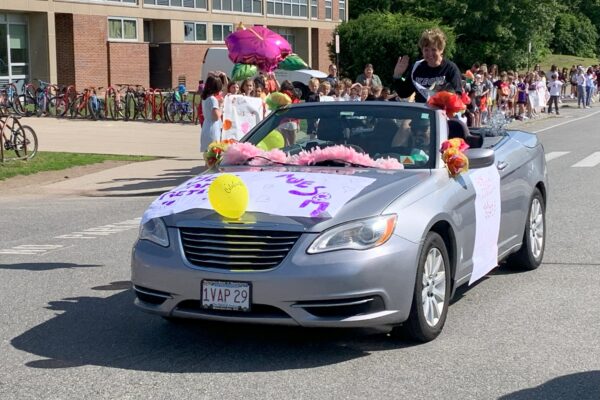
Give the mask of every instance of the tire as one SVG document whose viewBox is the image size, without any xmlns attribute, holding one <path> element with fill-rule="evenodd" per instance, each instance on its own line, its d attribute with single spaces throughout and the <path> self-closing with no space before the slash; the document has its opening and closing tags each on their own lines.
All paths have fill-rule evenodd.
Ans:
<svg viewBox="0 0 600 400">
<path fill-rule="evenodd" d="M 97 97 L 91 96 L 88 98 L 88 102 L 87 106 L 89 114 L 92 120 L 97 120 L 99 116 L 99 108 L 100 108 L 99 104 L 99 100 Z"/>
<path fill-rule="evenodd" d="M 64 98 L 61 96 L 56 96 L 51 98 L 48 105 L 48 111 L 50 115 L 58 118 L 64 116 L 67 110 L 67 105 Z"/>
<path fill-rule="evenodd" d="M 136 103 L 135 96 L 131 93 L 127 93 L 125 97 L 124 111 L 123 113 L 124 117 L 123 117 L 125 121 L 133 120 L 135 117 L 137 104 Z"/>
<path fill-rule="evenodd" d="M 16 155 L 20 158 L 27 159 L 31 159 L 36 155 L 38 147 L 38 141 L 37 136 L 32 128 L 28 126 L 21 126 L 19 130 L 14 134 L 13 139 L 13 144 Z"/>
<path fill-rule="evenodd" d="M 445 323 L 451 294 L 451 271 L 448 253 L 444 241 L 440 235 L 434 232 L 429 232 L 424 241 L 419 259 L 411 309 L 408 320 L 401 326 L 393 328 L 392 335 L 407 336 L 414 340 L 421 342 L 428 342 L 436 338 L 441 332 Z"/>
<path fill-rule="evenodd" d="M 536 188 L 533 193 L 530 201 L 525 226 L 521 248 L 515 253 L 508 257 L 507 263 L 511 268 L 528 271 L 534 270 L 538 268 L 542 261 L 544 253 L 546 240 L 545 219 L 545 205 L 543 197 L 540 191 Z"/>
<path fill-rule="evenodd" d="M 19 96 L 15 96 L 11 102 L 13 111 L 18 115 L 21 116 L 27 116 L 25 105 L 26 100 L 26 96 L 25 95 L 21 95 Z"/>
<path fill-rule="evenodd" d="M 35 114 L 37 117 L 41 117 L 47 110 L 47 98 L 44 92 L 40 89 L 38 89 L 35 94 Z"/>
<path fill-rule="evenodd" d="M 167 101 L 164 106 L 164 113 L 166 121 L 171 122 L 175 122 L 177 107 L 175 103 L 171 101 Z"/>
</svg>

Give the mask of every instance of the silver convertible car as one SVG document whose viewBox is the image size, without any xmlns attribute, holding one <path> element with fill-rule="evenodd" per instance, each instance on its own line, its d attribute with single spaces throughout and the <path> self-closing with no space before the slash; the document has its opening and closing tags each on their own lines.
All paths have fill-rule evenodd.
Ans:
<svg viewBox="0 0 600 400">
<path fill-rule="evenodd" d="M 264 152 L 229 164 L 225 162 L 157 199 L 146 213 L 132 255 L 132 282 L 136 297 L 135 304 L 144 310 L 170 319 L 189 318 L 244 323 L 293 325 L 305 327 L 361 327 L 384 326 L 422 342 L 433 340 L 443 329 L 451 299 L 457 288 L 479 278 L 503 261 L 519 269 L 534 270 L 542 261 L 545 243 L 545 215 L 548 187 L 544 150 L 536 135 L 516 130 L 477 131 L 468 129 L 460 120 L 448 119 L 443 111 L 419 104 L 388 102 L 333 102 L 292 105 L 272 113 L 241 139 Z M 226 219 L 206 204 L 207 184 L 223 172 L 241 177 L 248 187 L 250 199 L 247 211 L 238 219 Z M 469 160 L 469 169 L 457 175 L 449 174 L 439 149 L 450 138 L 462 138 L 471 147 L 463 152 Z M 286 154 L 286 160 L 268 158 L 279 150 Z"/>
</svg>

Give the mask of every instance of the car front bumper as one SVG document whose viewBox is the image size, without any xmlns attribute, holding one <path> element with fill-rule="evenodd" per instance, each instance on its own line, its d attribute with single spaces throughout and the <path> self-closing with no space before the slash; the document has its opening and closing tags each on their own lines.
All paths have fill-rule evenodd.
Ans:
<svg viewBox="0 0 600 400">
<path fill-rule="evenodd" d="M 236 322 L 294 325 L 309 327 L 364 327 L 399 324 L 407 319 L 410 311 L 414 291 L 419 245 L 394 235 L 384 245 L 365 251 L 345 250 L 316 254 L 307 254 L 306 250 L 317 234 L 303 234 L 280 265 L 273 269 L 261 271 L 235 271 L 200 268 L 191 264 L 185 259 L 177 228 L 169 228 L 170 246 L 165 248 L 144 240 L 138 241 L 134 246 L 132 256 L 132 281 L 137 297 L 134 303 L 145 311 L 166 316 Z M 204 309 L 200 307 L 201 280 L 239 281 L 251 283 L 251 308 L 249 312 Z"/>
</svg>

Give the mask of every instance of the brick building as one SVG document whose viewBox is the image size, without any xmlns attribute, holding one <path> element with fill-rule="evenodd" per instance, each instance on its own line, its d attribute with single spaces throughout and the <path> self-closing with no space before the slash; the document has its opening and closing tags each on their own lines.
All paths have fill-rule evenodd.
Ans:
<svg viewBox="0 0 600 400">
<path fill-rule="evenodd" d="M 202 62 L 207 49 L 211 47 L 224 47 L 224 38 L 241 22 L 246 25 L 264 25 L 279 33 L 289 41 L 295 51 L 314 68 L 326 72 L 329 61 L 327 45 L 331 41 L 334 27 L 347 16 L 347 0 L 0 0 L 0 83 L 29 81 L 36 78 L 61 84 L 75 84 L 77 88 L 125 83 L 161 88 L 174 87 L 183 78 L 192 89 L 200 78 Z"/>
</svg>

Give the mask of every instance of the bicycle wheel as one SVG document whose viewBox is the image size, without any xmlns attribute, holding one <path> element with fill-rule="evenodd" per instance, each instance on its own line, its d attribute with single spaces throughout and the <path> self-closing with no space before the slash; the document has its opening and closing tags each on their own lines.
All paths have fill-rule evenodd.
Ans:
<svg viewBox="0 0 600 400">
<path fill-rule="evenodd" d="M 99 99 L 95 96 L 90 96 L 88 99 L 87 109 L 88 108 L 89 115 L 93 120 L 97 120 L 99 115 L 99 111 L 100 106 L 99 103 Z"/>
<path fill-rule="evenodd" d="M 36 116 L 40 117 L 44 115 L 47 111 L 48 105 L 48 98 L 43 90 L 39 89 L 36 92 L 35 112 Z"/>
<path fill-rule="evenodd" d="M 56 96 L 51 98 L 48 104 L 48 111 L 51 116 L 56 117 L 63 117 L 68 109 L 65 98 L 62 96 Z"/>
<path fill-rule="evenodd" d="M 11 129 L 15 129 L 12 134 L 12 144 L 17 157 L 25 159 L 31 159 L 36 155 L 38 147 L 38 140 L 34 130 L 30 127 L 25 125 L 16 125 Z"/>
<path fill-rule="evenodd" d="M 27 95 L 23 94 L 18 96 L 14 96 L 9 102 L 10 107 L 11 107 L 16 114 L 20 116 L 27 116 L 26 107 L 26 96 Z"/>
<path fill-rule="evenodd" d="M 168 101 L 168 102 L 165 106 L 165 112 L 167 121 L 172 122 L 176 122 L 178 117 L 178 107 L 176 103 L 172 101 Z"/>
<path fill-rule="evenodd" d="M 127 93 L 125 97 L 124 119 L 126 121 L 131 120 L 135 118 L 136 110 L 137 105 L 135 97 L 133 93 Z"/>
</svg>

